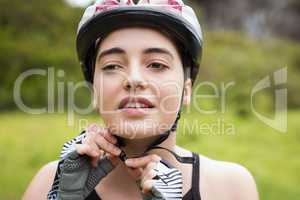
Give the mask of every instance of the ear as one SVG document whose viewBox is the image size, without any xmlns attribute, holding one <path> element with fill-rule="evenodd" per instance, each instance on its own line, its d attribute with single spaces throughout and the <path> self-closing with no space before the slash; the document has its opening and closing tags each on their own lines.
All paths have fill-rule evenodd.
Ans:
<svg viewBox="0 0 300 200">
<path fill-rule="evenodd" d="M 189 105 L 191 101 L 192 89 L 192 82 L 190 78 L 189 78 L 185 81 L 184 86 L 184 90 L 183 105 L 187 106 L 188 105 Z"/>
</svg>

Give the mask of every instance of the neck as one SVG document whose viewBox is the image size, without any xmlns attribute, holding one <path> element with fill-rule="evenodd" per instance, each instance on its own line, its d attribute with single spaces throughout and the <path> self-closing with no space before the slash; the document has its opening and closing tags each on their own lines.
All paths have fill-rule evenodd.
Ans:
<svg viewBox="0 0 300 200">
<path fill-rule="evenodd" d="M 124 139 L 124 143 L 127 144 L 123 147 L 122 148 L 125 152 L 128 157 L 134 157 L 139 156 L 144 153 L 147 149 L 159 136 L 154 136 L 154 137 L 139 139 Z M 172 150 L 173 150 L 176 144 L 176 131 L 171 133 L 170 134 L 166 140 L 159 144 L 159 146 Z"/>
</svg>

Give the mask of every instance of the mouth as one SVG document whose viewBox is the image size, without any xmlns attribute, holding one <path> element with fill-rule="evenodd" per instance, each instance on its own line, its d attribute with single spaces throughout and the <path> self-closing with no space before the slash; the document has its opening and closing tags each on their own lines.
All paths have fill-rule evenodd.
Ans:
<svg viewBox="0 0 300 200">
<path fill-rule="evenodd" d="M 118 109 L 151 109 L 155 107 L 153 103 L 147 99 L 142 97 L 125 97 L 120 103 Z"/>
</svg>

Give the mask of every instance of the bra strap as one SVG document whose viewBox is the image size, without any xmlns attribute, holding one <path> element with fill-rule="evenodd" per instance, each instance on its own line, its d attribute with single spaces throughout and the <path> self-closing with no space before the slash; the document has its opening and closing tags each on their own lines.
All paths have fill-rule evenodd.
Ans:
<svg viewBox="0 0 300 200">
<path fill-rule="evenodd" d="M 192 193 L 193 199 L 198 200 L 198 199 L 201 200 L 200 190 L 199 189 L 200 176 L 199 172 L 200 162 L 199 154 L 198 156 L 197 154 L 193 152 L 193 156 L 194 160 L 193 166 L 192 177 L 193 175 L 192 182 Z"/>
</svg>

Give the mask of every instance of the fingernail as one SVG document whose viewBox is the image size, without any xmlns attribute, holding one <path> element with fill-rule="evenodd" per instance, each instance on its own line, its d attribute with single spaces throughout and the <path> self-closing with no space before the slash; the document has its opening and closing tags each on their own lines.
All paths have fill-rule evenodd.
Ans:
<svg viewBox="0 0 300 200">
<path fill-rule="evenodd" d="M 131 159 L 127 159 L 126 161 L 125 159 L 125 164 L 127 165 L 131 165 L 133 163 Z"/>
<path fill-rule="evenodd" d="M 118 148 L 115 148 L 114 150 L 117 155 L 119 155 L 121 152 L 122 151 Z"/>
</svg>

